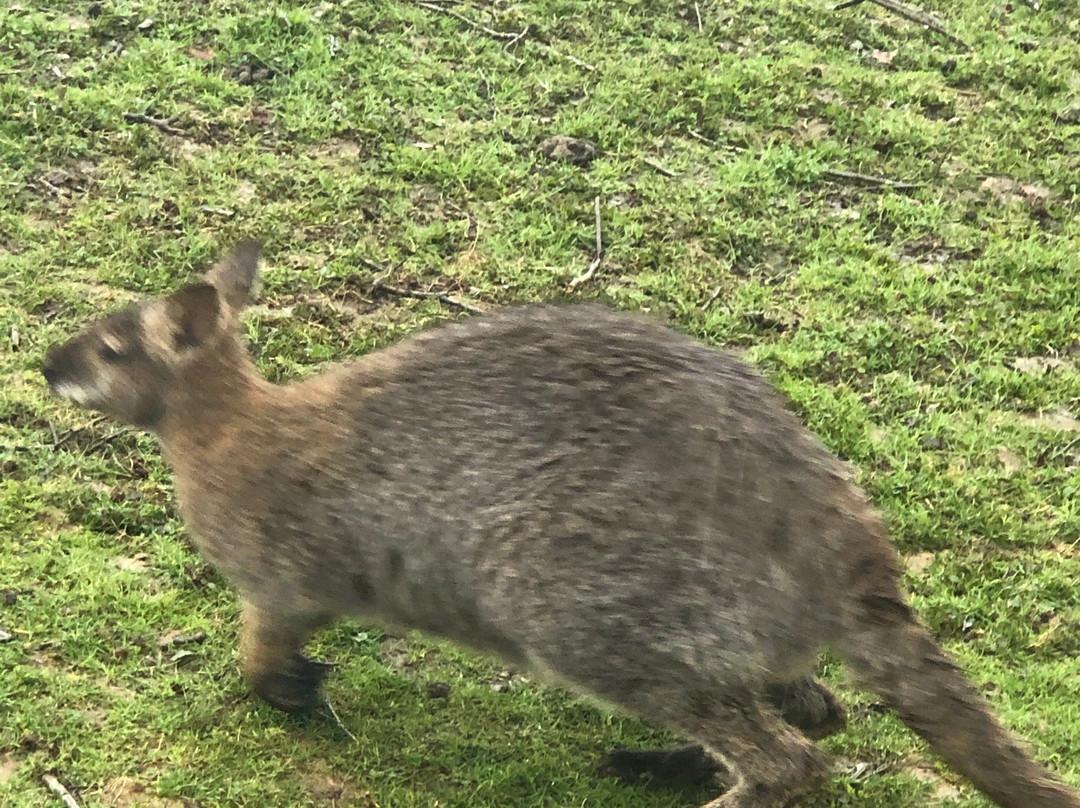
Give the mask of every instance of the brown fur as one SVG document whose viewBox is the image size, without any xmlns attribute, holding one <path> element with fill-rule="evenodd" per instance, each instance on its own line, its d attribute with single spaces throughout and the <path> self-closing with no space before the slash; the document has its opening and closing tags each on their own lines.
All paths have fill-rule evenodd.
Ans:
<svg viewBox="0 0 1080 808">
<path fill-rule="evenodd" d="M 430 332 L 303 382 L 277 387 L 258 377 L 238 336 L 238 317 L 255 281 L 257 247 L 240 246 L 199 284 L 108 318 L 49 355 L 44 373 L 58 393 L 156 432 L 176 475 L 179 506 L 202 553 L 236 582 L 244 598 L 243 667 L 259 694 L 285 710 L 315 708 L 325 669 L 299 653 L 311 633 L 338 615 L 376 616 L 460 640 L 554 672 L 583 690 L 693 738 L 730 767 L 735 782 L 710 808 L 778 808 L 828 775 L 826 756 L 807 739 L 839 728 L 844 716 L 832 695 L 808 675 L 820 648 L 831 645 L 938 752 L 1004 808 L 1080 808 L 1077 794 L 1027 757 L 912 614 L 898 586 L 899 567 L 881 521 L 838 460 L 798 423 L 764 381 L 745 365 L 644 318 L 590 306 L 514 308 Z M 606 761 L 617 773 L 712 770 L 699 749 L 671 753 L 621 753 Z"/>
</svg>

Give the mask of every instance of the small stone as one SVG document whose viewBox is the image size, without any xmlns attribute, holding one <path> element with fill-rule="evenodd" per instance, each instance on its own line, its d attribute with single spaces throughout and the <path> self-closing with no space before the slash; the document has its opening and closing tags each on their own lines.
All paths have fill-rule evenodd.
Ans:
<svg viewBox="0 0 1080 808">
<path fill-rule="evenodd" d="M 427 688 L 428 696 L 433 699 L 443 699 L 448 697 L 451 691 L 451 687 L 448 683 L 440 681 L 433 681 L 428 683 Z"/>
<path fill-rule="evenodd" d="M 957 67 L 957 60 L 949 58 L 941 64 L 940 71 L 943 75 L 947 76 L 953 73 Z"/>
<path fill-rule="evenodd" d="M 564 161 L 580 166 L 585 166 L 592 162 L 597 156 L 597 149 L 595 144 L 589 140 L 561 135 L 557 135 L 548 138 L 540 143 L 538 148 L 541 154 L 550 160 Z"/>
</svg>

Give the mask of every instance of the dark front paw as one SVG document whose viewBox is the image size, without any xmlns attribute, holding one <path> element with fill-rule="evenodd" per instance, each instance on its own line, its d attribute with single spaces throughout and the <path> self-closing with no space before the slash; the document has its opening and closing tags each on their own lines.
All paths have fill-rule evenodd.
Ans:
<svg viewBox="0 0 1080 808">
<path fill-rule="evenodd" d="M 636 750 L 616 749 L 604 756 L 597 765 L 600 775 L 615 777 L 628 784 L 648 784 L 656 787 L 683 788 L 710 780 L 723 768 L 700 745 L 693 745 L 680 748 L 663 750 Z"/>
<path fill-rule="evenodd" d="M 274 707 L 288 713 L 305 714 L 315 711 L 325 703 L 320 686 L 333 665 L 308 659 L 297 654 L 287 659 L 281 666 L 265 672 L 254 678 L 252 685 L 255 691 L 261 698 Z"/>
</svg>

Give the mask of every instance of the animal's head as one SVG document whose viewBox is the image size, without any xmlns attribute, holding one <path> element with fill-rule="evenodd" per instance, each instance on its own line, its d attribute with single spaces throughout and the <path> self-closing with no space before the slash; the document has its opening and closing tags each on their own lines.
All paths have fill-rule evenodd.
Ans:
<svg viewBox="0 0 1080 808">
<path fill-rule="evenodd" d="M 51 348 L 41 369 L 53 393 L 78 404 L 140 427 L 153 428 L 163 416 L 169 397 L 195 362 L 222 350 L 226 339 L 233 340 L 240 313 L 248 301 L 256 281 L 260 248 L 254 240 L 239 244 L 199 282 L 187 285 L 169 296 L 136 303 L 99 320 L 62 345 Z"/>
</svg>

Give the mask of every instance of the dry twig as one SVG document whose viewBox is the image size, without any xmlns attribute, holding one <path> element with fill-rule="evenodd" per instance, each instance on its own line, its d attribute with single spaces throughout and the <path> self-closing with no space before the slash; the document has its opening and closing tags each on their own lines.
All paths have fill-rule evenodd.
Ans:
<svg viewBox="0 0 1080 808">
<path fill-rule="evenodd" d="M 392 296 L 416 299 L 434 299 L 446 305 L 457 308 L 470 313 L 477 314 L 484 312 L 480 308 L 458 300 L 442 292 L 404 289 L 385 284 L 382 279 L 378 279 L 372 284 L 371 291 L 373 295 L 382 292 Z"/>
<path fill-rule="evenodd" d="M 170 124 L 171 119 L 158 119 L 141 113 L 131 112 L 125 112 L 123 116 L 125 120 L 131 123 L 142 123 L 154 126 L 164 133 L 169 135 L 180 136 L 187 134 L 183 130 L 175 127 Z"/>
<path fill-rule="evenodd" d="M 906 19 L 921 25 L 940 34 L 969 51 L 972 50 L 971 46 L 963 40 L 947 31 L 940 20 L 917 8 L 907 5 L 896 0 L 869 0 L 869 1 Z M 861 4 L 867 0 L 847 0 L 836 6 L 834 10 L 841 10 Z"/>
<path fill-rule="evenodd" d="M 418 7 L 446 15 L 458 20 L 474 30 L 493 38 L 505 42 L 503 49 L 512 58 L 521 63 L 520 59 L 509 53 L 509 49 L 524 39 L 529 33 L 532 25 L 527 25 L 519 32 L 501 32 L 476 22 L 461 14 L 436 3 L 425 0 L 410 0 Z M 596 67 L 569 54 L 562 53 L 546 43 L 535 41 L 536 44 L 551 53 L 591 72 L 596 71 Z"/>
<path fill-rule="evenodd" d="M 643 158 L 643 162 L 648 165 L 662 175 L 669 178 L 673 178 L 678 177 L 676 173 L 650 158 Z"/>
<path fill-rule="evenodd" d="M 695 14 L 696 14 L 697 28 L 699 33 L 703 33 L 703 27 L 699 3 L 695 0 L 694 4 Z"/>
<path fill-rule="evenodd" d="M 323 705 L 329 716 L 334 722 L 338 728 L 346 734 L 353 744 L 357 744 L 358 740 L 354 734 L 344 725 L 329 700 L 324 698 Z"/>
<path fill-rule="evenodd" d="M 67 808 L 80 808 L 79 804 L 66 788 L 52 774 L 47 774 L 43 776 L 43 780 L 47 787 L 57 796 L 62 800 Z"/>
<path fill-rule="evenodd" d="M 853 172 L 829 169 L 824 171 L 822 175 L 825 179 L 840 183 L 859 185 L 870 187 L 885 187 L 897 190 L 908 190 L 918 188 L 921 184 L 895 180 Z"/>
<path fill-rule="evenodd" d="M 528 25 L 521 33 L 503 32 L 498 31 L 476 22 L 453 10 L 425 0 L 412 0 L 417 6 L 452 17 L 464 23 L 473 29 L 481 32 L 495 39 L 506 40 L 513 42 L 522 38 L 528 30 Z"/>
<path fill-rule="evenodd" d="M 595 221 L 596 253 L 594 258 L 587 268 L 585 272 L 571 280 L 567 288 L 572 291 L 578 286 L 588 281 L 594 276 L 600 265 L 604 256 L 602 241 L 600 196 L 595 196 L 594 201 Z"/>
<path fill-rule="evenodd" d="M 699 141 L 717 150 L 724 150 L 736 153 L 747 151 L 744 147 L 719 142 L 706 136 L 694 129 L 687 129 L 687 134 Z"/>
<path fill-rule="evenodd" d="M 701 306 L 702 310 L 708 309 L 719 297 L 722 294 L 723 287 L 718 285 L 706 300 Z"/>
<path fill-rule="evenodd" d="M 569 54 L 564 53 L 550 46 L 542 43 L 537 43 L 542 45 L 547 50 L 556 56 L 560 57 L 590 72 L 594 72 L 598 69 L 595 66 Z"/>
</svg>

